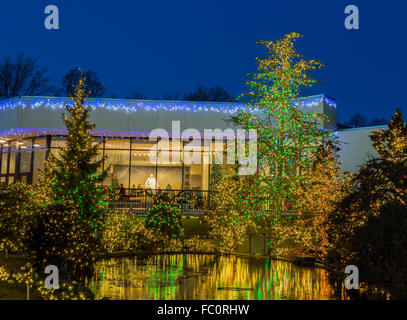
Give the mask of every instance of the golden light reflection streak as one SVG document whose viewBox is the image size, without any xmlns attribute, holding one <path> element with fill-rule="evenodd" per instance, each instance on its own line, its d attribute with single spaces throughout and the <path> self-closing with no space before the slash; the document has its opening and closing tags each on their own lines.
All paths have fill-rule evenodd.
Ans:
<svg viewBox="0 0 407 320">
<path fill-rule="evenodd" d="M 223 299 L 228 300 L 241 299 L 245 300 L 288 299 L 306 300 L 311 299 L 332 299 L 334 292 L 328 281 L 326 272 L 321 269 L 298 267 L 291 263 L 282 261 L 266 261 L 229 256 L 197 255 L 158 255 L 154 256 L 117 259 L 101 262 L 97 268 L 99 273 L 104 272 L 104 278 L 95 279 L 92 285 L 97 298 L 108 297 L 112 299 L 210 299 L 218 300 Z"/>
</svg>

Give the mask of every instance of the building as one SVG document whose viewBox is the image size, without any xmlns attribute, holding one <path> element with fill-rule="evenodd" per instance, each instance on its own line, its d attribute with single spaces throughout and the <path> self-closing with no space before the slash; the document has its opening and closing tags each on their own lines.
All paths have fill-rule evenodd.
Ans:
<svg viewBox="0 0 407 320">
<path fill-rule="evenodd" d="M 96 141 L 101 143 L 100 156 L 108 156 L 103 166 L 110 169 L 106 184 L 128 188 L 144 188 L 151 174 L 155 180 L 155 187 L 161 189 L 207 191 L 211 164 L 183 163 L 189 141 L 181 141 L 178 147 L 181 159 L 180 163 L 160 163 L 151 159 L 157 159 L 170 150 L 160 150 L 156 141 L 149 141 L 149 135 L 152 130 L 161 128 L 167 131 L 170 139 L 174 137 L 173 121 L 178 121 L 180 131 L 191 128 L 202 134 L 205 129 L 219 129 L 224 130 L 231 126 L 224 120 L 246 106 L 235 103 L 131 100 L 103 99 L 88 99 L 86 103 L 92 107 L 90 117 L 96 128 L 92 133 Z M 35 184 L 39 178 L 39 171 L 43 168 L 45 160 L 49 153 L 58 153 L 58 149 L 64 145 L 65 126 L 60 115 L 67 104 L 72 106 L 72 100 L 67 98 L 43 97 L 19 97 L 0 101 L 0 184 L 7 185 L 16 180 L 22 180 Z M 360 128 L 337 131 L 343 143 L 340 155 L 344 170 L 355 171 L 363 162 L 369 153 L 373 152 L 368 136 L 375 128 Z M 327 114 L 330 120 L 320 124 L 321 128 L 336 129 L 336 100 L 325 95 L 319 95 L 300 99 L 297 104 L 299 109 Z M 212 144 L 208 145 L 202 143 L 198 146 L 202 159 L 217 152 Z"/>
<path fill-rule="evenodd" d="M 378 155 L 372 144 L 370 137 L 376 130 L 383 130 L 387 129 L 387 125 L 380 125 L 382 126 L 377 126 L 354 128 L 338 130 L 336 133 L 341 141 L 341 149 L 338 153 L 342 162 L 341 169 L 342 171 L 357 172 L 362 165 L 371 157 L 374 157 Z"/>
</svg>

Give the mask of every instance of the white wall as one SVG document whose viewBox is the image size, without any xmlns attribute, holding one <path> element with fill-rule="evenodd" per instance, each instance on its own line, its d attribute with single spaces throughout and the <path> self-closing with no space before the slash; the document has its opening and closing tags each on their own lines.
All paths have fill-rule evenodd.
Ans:
<svg viewBox="0 0 407 320">
<path fill-rule="evenodd" d="M 369 136 L 377 130 L 382 129 L 387 129 L 386 125 L 382 126 L 359 128 L 347 129 L 337 132 L 340 141 L 342 141 L 341 146 L 340 144 L 341 149 L 339 152 L 340 160 L 344 163 L 340 166 L 342 171 L 357 172 L 362 165 L 369 159 L 369 156 L 377 156 L 377 154 L 373 147 Z"/>
<path fill-rule="evenodd" d="M 204 129 L 214 129 L 218 128 L 224 130 L 232 125 L 225 122 L 226 119 L 230 119 L 231 114 L 222 111 L 226 108 L 232 108 L 243 107 L 243 104 L 231 103 L 163 101 L 131 101 L 102 99 L 104 100 L 90 100 L 96 107 L 90 112 L 90 121 L 96 124 L 96 130 L 133 131 L 149 131 L 159 128 L 165 129 L 168 133 L 172 131 L 172 120 L 178 120 L 181 124 L 181 131 L 190 128 L 196 129 L 202 133 Z M 67 101 L 62 98 L 38 98 L 23 97 L 0 102 L 0 131 L 9 129 L 24 128 L 65 129 L 64 123 L 61 119 L 61 114 Z M 320 101 L 311 107 L 304 107 L 300 105 L 298 109 L 310 112 L 325 113 L 333 120 L 320 125 L 324 128 L 332 128 L 336 126 L 336 108 L 328 106 L 322 95 L 309 98 Z M 182 110 L 178 111 L 163 110 L 157 111 L 148 111 L 142 107 L 137 107 L 140 102 L 147 107 L 156 107 L 162 105 L 169 108 L 182 106 L 190 108 L 203 107 L 211 108 L 207 111 L 198 111 L 194 112 Z M 136 107 L 129 111 L 122 108 L 112 110 L 105 107 L 99 107 L 99 105 L 121 105 Z M 19 104 L 13 106 L 17 100 Z M 307 101 L 305 97 L 302 101 Z"/>
</svg>

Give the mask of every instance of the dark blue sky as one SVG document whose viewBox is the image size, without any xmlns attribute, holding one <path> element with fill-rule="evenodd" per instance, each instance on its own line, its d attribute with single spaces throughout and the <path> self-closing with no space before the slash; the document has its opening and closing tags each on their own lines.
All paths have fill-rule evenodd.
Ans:
<svg viewBox="0 0 407 320">
<path fill-rule="evenodd" d="M 406 67 L 407 36 L 407 2 L 402 0 L 372 1 L 312 0 L 282 1 L 264 0 L 239 1 L 205 0 L 166 1 L 110 0 L 2 0 L 0 6 L 0 27 L 1 33 L 0 56 L 13 55 L 21 52 L 37 58 L 40 64 L 49 66 L 49 76 L 59 85 L 61 78 L 70 68 L 79 66 L 97 71 L 109 95 L 127 96 L 133 89 L 153 98 L 162 96 L 165 91 L 178 90 L 188 93 L 200 85 L 208 86 L 221 85 L 234 95 L 239 94 L 244 88 L 247 73 L 254 71 L 255 66 L 253 58 L 263 53 L 253 42 L 259 39 L 270 40 L 280 38 L 286 33 L 294 31 L 302 33 L 304 37 L 297 45 L 307 58 L 317 58 L 328 66 L 314 75 L 325 83 L 313 89 L 308 94 L 325 93 L 338 99 L 338 119 L 344 121 L 357 112 L 361 112 L 369 119 L 376 117 L 389 117 L 398 106 L 407 112 Z M 60 30 L 49 31 L 44 28 L 44 8 L 50 4 L 58 5 L 60 12 Z M 344 7 L 350 4 L 358 5 L 360 12 L 360 30 L 346 30 L 344 26 Z"/>
</svg>

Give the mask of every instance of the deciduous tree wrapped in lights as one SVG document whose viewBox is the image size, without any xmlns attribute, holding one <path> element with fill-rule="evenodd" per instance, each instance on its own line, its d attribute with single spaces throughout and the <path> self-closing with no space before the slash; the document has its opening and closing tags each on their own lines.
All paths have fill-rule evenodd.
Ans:
<svg viewBox="0 0 407 320">
<path fill-rule="evenodd" d="M 349 186 L 349 182 L 351 175 L 347 173 L 340 173 L 340 162 L 337 153 L 340 150 L 334 141 L 329 140 L 328 142 L 320 145 L 316 152 L 316 158 L 309 171 L 305 172 L 298 187 L 295 190 L 296 205 L 295 210 L 299 214 L 288 221 L 284 228 L 286 232 L 282 237 L 286 242 L 291 243 L 290 250 L 287 254 L 304 255 L 315 255 L 321 258 L 325 258 L 328 245 L 327 223 L 329 214 L 332 212 L 338 202 L 345 196 Z"/>
<path fill-rule="evenodd" d="M 302 36 L 294 32 L 277 41 L 258 41 L 266 50 L 266 58 L 257 58 L 258 70 L 247 83 L 249 87 L 249 91 L 240 97 L 249 101 L 250 105 L 250 110 L 242 112 L 238 116 L 233 118 L 235 123 L 247 129 L 256 129 L 258 138 L 258 163 L 257 182 L 253 185 L 247 185 L 247 192 L 254 188 L 262 190 L 263 202 L 263 208 L 256 217 L 270 246 L 274 246 L 279 238 L 279 233 L 284 232 L 280 227 L 280 215 L 292 202 L 296 187 L 301 181 L 303 173 L 309 170 L 314 159 L 315 151 L 323 138 L 329 138 L 330 132 L 318 129 L 319 120 L 325 119 L 325 115 L 309 112 L 302 112 L 296 106 L 302 88 L 311 87 L 317 82 L 307 74 L 311 71 L 323 67 L 322 63 L 316 60 L 304 60 L 296 50 L 293 42 Z"/>
</svg>

